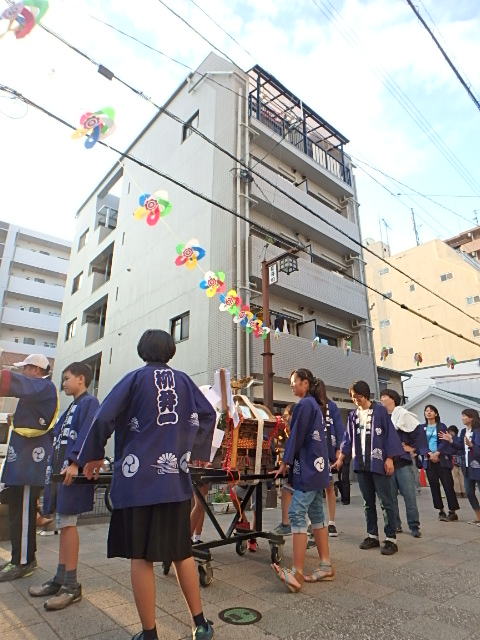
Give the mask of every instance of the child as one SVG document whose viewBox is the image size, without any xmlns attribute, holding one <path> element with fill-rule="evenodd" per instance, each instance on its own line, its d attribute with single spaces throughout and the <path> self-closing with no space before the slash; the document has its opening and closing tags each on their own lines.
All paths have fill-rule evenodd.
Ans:
<svg viewBox="0 0 480 640">
<path fill-rule="evenodd" d="M 293 567 L 290 569 L 273 564 L 272 566 L 278 577 L 292 592 L 299 592 L 304 581 L 310 582 L 331 581 L 334 577 L 334 569 L 329 556 L 328 531 L 325 527 L 323 507 L 323 490 L 330 485 L 329 454 L 327 439 L 327 428 L 322 411 L 322 402 L 319 390 L 319 382 L 308 369 L 298 369 L 291 374 L 290 382 L 293 393 L 301 400 L 294 407 L 289 438 L 286 445 L 282 462 L 275 476 L 284 475 L 289 465 L 289 479 L 294 490 L 288 514 L 293 536 Z M 308 576 L 303 575 L 307 543 L 307 512 L 310 519 L 320 560 L 320 566 Z"/>
<path fill-rule="evenodd" d="M 287 536 L 291 535 L 291 526 L 289 521 L 288 512 L 293 494 L 293 488 L 290 484 L 287 479 L 282 486 L 281 495 L 281 512 L 282 516 L 281 523 L 272 532 L 279 535 Z M 288 439 L 293 411 L 295 404 L 290 402 L 285 408 L 282 416 L 282 420 L 285 427 L 284 431 L 286 439 Z"/>
<path fill-rule="evenodd" d="M 145 366 L 129 373 L 115 386 L 102 403 L 79 451 L 78 462 L 87 478 L 97 477 L 103 461 L 105 443 L 115 430 L 115 461 L 110 496 L 114 508 L 108 535 L 108 557 L 122 557 L 131 559 L 131 577 L 133 591 L 143 630 L 134 636 L 134 640 L 154 640 L 158 638 L 155 621 L 155 589 L 154 562 L 174 563 L 178 580 L 194 622 L 193 640 L 210 640 L 213 636 L 212 624 L 204 618 L 201 603 L 198 576 L 192 553 L 190 533 L 190 509 L 193 492 L 188 463 L 190 459 L 209 461 L 216 418 L 215 410 L 199 389 L 185 373 L 172 369 L 166 363 L 175 355 L 176 347 L 170 334 L 161 330 L 147 330 L 140 339 L 136 349 Z"/>
<path fill-rule="evenodd" d="M 397 552 L 395 518 L 390 485 L 390 477 L 394 471 L 393 457 L 401 456 L 404 452 L 401 442 L 393 426 L 388 413 L 384 407 L 370 401 L 370 387 L 365 381 L 357 381 L 350 387 L 350 395 L 357 409 L 350 412 L 347 426 L 341 446 L 341 454 L 331 469 L 339 469 L 346 455 L 352 454 L 353 468 L 357 475 L 359 485 L 364 501 L 365 516 L 367 525 L 367 536 L 359 547 L 365 550 L 379 547 L 376 501 L 377 494 L 384 514 L 384 529 L 386 540 L 380 552 L 384 555 L 392 555 Z"/>
<path fill-rule="evenodd" d="M 465 499 L 466 495 L 464 483 L 464 475 L 462 469 L 462 455 L 457 453 L 453 455 L 453 462 L 452 475 L 454 483 L 454 489 L 457 496 Z M 458 429 L 455 425 L 451 425 L 448 429 L 448 433 L 452 436 L 453 441 L 457 438 L 459 433 Z"/>
<path fill-rule="evenodd" d="M 31 597 L 54 596 L 44 603 L 45 610 L 60 610 L 82 599 L 82 587 L 77 581 L 77 571 L 79 548 L 79 539 L 76 525 L 78 514 L 93 510 L 94 486 L 71 485 L 72 479 L 78 475 L 78 466 L 74 452 L 76 441 L 80 442 L 88 429 L 99 406 L 98 400 L 87 393 L 87 389 L 92 379 L 92 371 L 88 365 L 75 361 L 62 372 L 62 386 L 67 396 L 73 396 L 74 400 L 58 421 L 55 427 L 53 449 L 50 455 L 46 472 L 46 485 L 44 495 L 44 513 L 53 513 L 57 511 L 57 527 L 60 531 L 59 562 L 55 576 L 44 584 L 30 587 L 29 592 Z M 51 482 L 51 475 L 63 473 L 66 477 L 62 486 Z"/>
</svg>

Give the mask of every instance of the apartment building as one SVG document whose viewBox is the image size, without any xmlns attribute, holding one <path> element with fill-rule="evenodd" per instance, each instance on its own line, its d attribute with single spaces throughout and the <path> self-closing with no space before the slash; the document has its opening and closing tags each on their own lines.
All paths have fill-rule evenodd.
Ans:
<svg viewBox="0 0 480 640">
<path fill-rule="evenodd" d="M 480 307 L 475 306 L 480 303 L 480 265 L 470 254 L 454 249 L 439 238 L 392 256 L 388 246 L 381 242 L 369 244 L 369 248 L 378 255 L 387 259 L 388 264 L 369 254 L 365 256 L 367 283 L 380 293 L 369 292 L 369 300 L 376 356 L 379 361 L 383 348 L 388 351 L 387 358 L 382 361 L 383 365 L 396 370 L 408 370 L 413 377 L 405 382 L 405 394 L 411 398 L 419 376 L 425 379 L 425 371 L 432 367 L 444 368 L 445 375 L 458 374 L 459 364 L 453 370 L 447 369 L 447 358 L 453 356 L 458 363 L 469 361 L 473 363 L 474 370 L 478 371 L 478 360 L 480 356 Z M 391 298 L 478 343 L 477 347 L 437 327 L 390 302 Z M 413 356 L 419 351 L 422 355 L 422 363 L 417 367 Z M 413 282 L 392 267 L 396 266 L 418 282 Z M 422 283 L 434 293 L 430 293 L 416 283 Z M 444 302 L 434 295 L 436 292 L 450 303 Z"/>
<path fill-rule="evenodd" d="M 70 242 L 35 231 L 0 221 L 0 346 L 1 354 L 0 361 L 2 366 L 10 366 L 32 353 L 41 353 L 47 356 L 52 367 L 55 359 L 58 333 L 71 247 Z M 10 399 L 1 399 L 0 413 L 10 411 L 15 406 Z"/>
<path fill-rule="evenodd" d="M 458 251 L 468 254 L 478 262 L 480 262 L 480 226 L 477 226 L 461 233 L 446 240 L 445 241 L 449 246 Z"/>
<path fill-rule="evenodd" d="M 245 73 L 212 53 L 166 102 L 166 108 L 187 124 L 180 124 L 163 113 L 158 114 L 130 146 L 128 153 L 241 215 L 241 220 L 125 158 L 108 173 L 77 213 L 77 228 L 67 280 L 68 295 L 62 313 L 58 354 L 60 369 L 73 359 L 89 362 L 96 373 L 92 388 L 101 400 L 123 374 L 141 364 L 136 354 L 136 344 L 144 329 L 155 327 L 170 331 L 178 344 L 173 366 L 189 373 L 199 385 L 212 381 L 214 371 L 222 365 L 238 376 L 253 375 L 257 383 L 249 390 L 256 399 L 262 399 L 262 355 L 264 344 L 233 322 L 230 314 L 220 312 L 218 295 L 209 300 L 199 286 L 204 270 L 225 271 L 227 288 L 234 288 L 255 313 L 262 315 L 261 262 L 300 245 L 304 248 L 298 253 L 298 270 L 288 275 L 279 270 L 278 282 L 270 286 L 271 325 L 282 329 L 278 340 L 272 340 L 275 404 L 279 406 L 293 399 L 288 382 L 292 368 L 307 367 L 324 379 L 330 394 L 344 410 L 351 408 L 347 391 L 353 379 L 366 379 L 375 393 L 377 386 L 366 290 L 348 277 L 363 278 L 362 257 L 358 245 L 340 232 L 359 240 L 358 206 L 351 163 L 345 150 L 348 140 L 266 71 L 257 66 Z M 149 193 L 164 189 L 173 207 L 165 222 L 150 226 L 132 217 L 142 192 Z M 175 265 L 176 245 L 194 238 L 207 252 L 194 272 Z M 194 133 L 197 129 L 239 159 L 243 157 L 259 178 Z M 345 356 L 343 338 L 351 339 L 351 353 Z M 287 197 L 274 188 L 266 180 L 288 193 Z M 314 351 L 311 344 L 316 336 L 320 340 Z"/>
</svg>

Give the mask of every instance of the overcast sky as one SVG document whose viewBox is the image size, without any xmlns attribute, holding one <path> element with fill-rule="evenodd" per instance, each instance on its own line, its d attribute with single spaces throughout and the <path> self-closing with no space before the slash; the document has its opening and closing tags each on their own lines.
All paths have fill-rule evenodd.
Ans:
<svg viewBox="0 0 480 640">
<path fill-rule="evenodd" d="M 189 0 L 165 1 L 245 70 L 258 63 L 352 141 L 345 148 L 366 170 L 395 194 L 412 192 L 360 163 L 361 159 L 456 212 L 460 217 L 420 197 L 392 196 L 358 168 L 356 172 L 363 236 L 379 239 L 379 219 L 385 220 L 393 253 L 413 246 L 415 241 L 410 219 L 410 206 L 415 208 L 421 241 L 453 235 L 474 225 L 474 209 L 480 210 L 480 167 L 477 156 L 480 145 L 480 114 L 420 23 L 404 0 L 196 0 L 243 48 L 234 43 Z M 76 210 L 117 159 L 112 152 L 97 146 L 89 152 L 65 127 L 0 93 L 0 219 L 70 239 L 74 236 Z M 156 0 L 72 0 L 51 0 L 44 24 L 160 104 L 167 99 L 189 71 L 93 20 L 92 15 L 112 24 L 195 69 L 212 49 Z M 153 107 L 117 82 L 110 82 L 97 74 L 95 66 L 37 27 L 26 39 L 16 41 L 10 33 L 0 40 L 0 80 L 75 125 L 83 112 L 109 106 L 116 108 L 116 131 L 110 139 L 113 146 L 124 150 L 156 112 Z M 429 24 L 434 20 L 437 34 L 475 90 L 480 92 L 480 9 L 477 0 L 425 0 L 417 5 Z M 417 124 L 422 117 L 424 129 L 431 126 L 456 162 L 460 161 L 471 177 L 463 179 Z M 416 114 L 413 120 L 391 94 L 400 92 Z M 382 80 L 388 72 L 391 83 L 388 89 Z M 8 4 L 0 0 L 0 11 Z M 9 24 L 3 19 L 0 30 Z"/>
</svg>

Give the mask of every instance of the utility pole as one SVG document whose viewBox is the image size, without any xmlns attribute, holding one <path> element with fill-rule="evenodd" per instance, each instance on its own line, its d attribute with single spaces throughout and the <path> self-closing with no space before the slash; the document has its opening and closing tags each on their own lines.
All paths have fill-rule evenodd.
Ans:
<svg viewBox="0 0 480 640">
<path fill-rule="evenodd" d="M 416 224 L 415 216 L 413 208 L 411 210 L 411 215 L 414 232 L 415 233 L 416 245 L 418 246 L 420 245 L 420 241 L 418 231 Z"/>
</svg>

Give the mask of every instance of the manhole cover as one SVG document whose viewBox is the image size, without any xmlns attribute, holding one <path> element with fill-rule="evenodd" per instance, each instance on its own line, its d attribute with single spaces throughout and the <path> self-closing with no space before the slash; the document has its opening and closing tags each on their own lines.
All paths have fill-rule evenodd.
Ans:
<svg viewBox="0 0 480 640">
<path fill-rule="evenodd" d="M 249 608 L 238 607 L 234 608 L 230 608 L 222 611 L 218 614 L 220 619 L 225 622 L 232 625 L 249 625 L 258 622 L 262 617 L 258 611 Z"/>
</svg>

